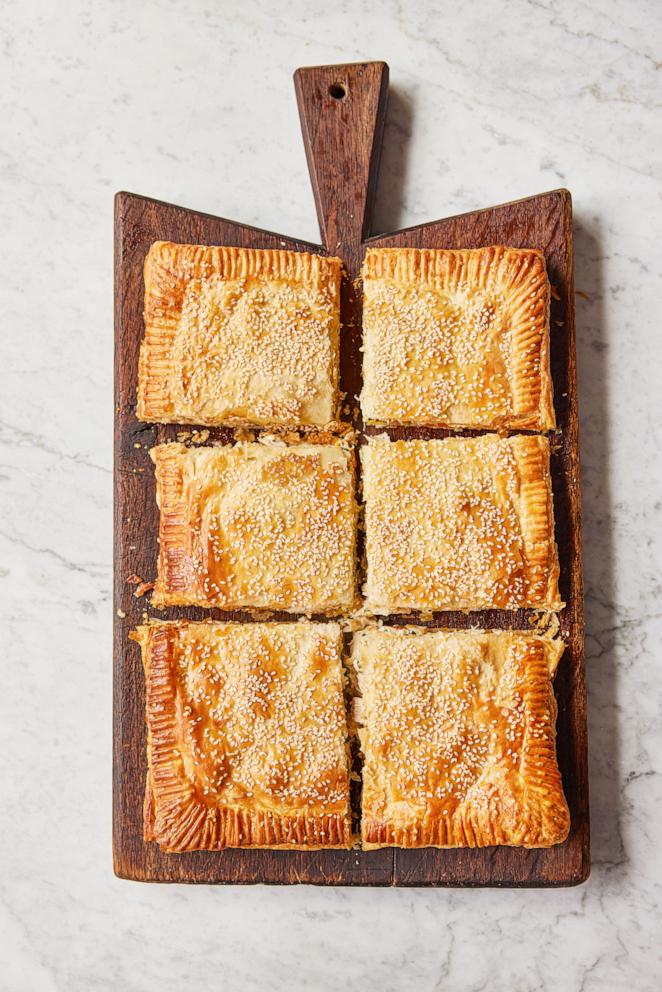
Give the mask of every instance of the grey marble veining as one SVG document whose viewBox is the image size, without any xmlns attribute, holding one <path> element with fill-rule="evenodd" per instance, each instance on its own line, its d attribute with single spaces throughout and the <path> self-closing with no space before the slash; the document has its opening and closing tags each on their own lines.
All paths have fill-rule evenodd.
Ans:
<svg viewBox="0 0 662 992">
<path fill-rule="evenodd" d="M 155 0 L 56 4 L 14 1 L 2 5 L 0 196 L 2 356 L 0 400 L 0 594 L 3 688 L 0 698 L 2 781 L 0 868 L 0 990 L 32 990 L 271 989 L 452 990 L 508 992 L 660 988 L 662 736 L 660 713 L 661 542 L 660 232 L 662 7 L 650 0 L 630 4 L 541 0 L 456 4 L 293 1 L 287 4 Z M 584 500 L 593 862 L 591 881 L 578 889 L 537 891 L 349 890 L 143 886 L 114 879 L 110 857 L 112 290 L 112 193 L 124 188 L 314 240 L 318 239 L 291 79 L 296 66 L 381 57 L 391 64 L 392 87 L 375 227 L 390 229 L 564 185 L 573 191 L 576 214 L 576 271 Z"/>
</svg>

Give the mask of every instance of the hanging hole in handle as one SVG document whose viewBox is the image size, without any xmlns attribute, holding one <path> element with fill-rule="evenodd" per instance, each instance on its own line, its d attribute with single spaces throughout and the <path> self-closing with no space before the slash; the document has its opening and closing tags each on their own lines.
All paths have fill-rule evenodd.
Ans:
<svg viewBox="0 0 662 992">
<path fill-rule="evenodd" d="M 329 95 L 333 98 L 337 100 L 343 100 L 346 96 L 347 92 L 345 86 L 341 83 L 334 83 L 329 86 Z"/>
</svg>

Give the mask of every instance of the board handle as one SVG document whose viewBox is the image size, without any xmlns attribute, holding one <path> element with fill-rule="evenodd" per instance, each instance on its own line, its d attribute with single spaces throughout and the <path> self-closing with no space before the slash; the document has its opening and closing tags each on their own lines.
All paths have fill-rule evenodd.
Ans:
<svg viewBox="0 0 662 992">
<path fill-rule="evenodd" d="M 323 244 L 330 254 L 357 255 L 361 241 L 368 236 L 377 178 L 387 100 L 389 71 L 385 61 L 300 68 L 293 74 L 306 154 Z"/>
</svg>

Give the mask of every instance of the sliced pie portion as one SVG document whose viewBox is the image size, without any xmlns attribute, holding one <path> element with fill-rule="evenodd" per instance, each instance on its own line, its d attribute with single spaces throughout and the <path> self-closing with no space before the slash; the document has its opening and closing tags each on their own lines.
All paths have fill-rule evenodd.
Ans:
<svg viewBox="0 0 662 992">
<path fill-rule="evenodd" d="M 523 632 L 448 631 L 415 629 L 373 628 L 354 635 L 352 653 L 362 695 L 357 713 L 364 756 L 362 806 L 363 847 L 480 847 L 492 845 L 547 847 L 563 842 L 569 833 L 569 812 L 563 791 L 555 750 L 556 703 L 551 681 L 564 648 L 564 643 Z"/>
<path fill-rule="evenodd" d="M 148 775 L 146 784 L 144 836 L 169 852 L 236 847 L 301 848 L 349 848 L 352 843 L 347 736 L 341 660 L 342 633 L 336 623 L 199 623 L 181 621 L 143 625 L 131 635 L 141 645 L 146 684 L 146 702 Z"/>
<path fill-rule="evenodd" d="M 498 246 L 458 251 L 408 248 L 367 250 L 363 268 L 364 386 L 360 401 L 366 422 L 388 425 L 414 424 L 444 427 L 499 428 L 547 430 L 555 426 L 549 354 L 550 338 L 549 325 L 550 287 L 542 251 Z"/>
<path fill-rule="evenodd" d="M 340 259 L 292 251 L 200 246 L 157 242 L 151 246 L 145 262 L 145 334 L 140 353 L 137 414 L 140 420 L 204 425 L 321 426 L 335 420 L 338 403 Z"/>
<path fill-rule="evenodd" d="M 554 610 L 563 607 L 558 590 L 559 563 L 555 541 L 549 443 L 544 436 L 483 437 L 391 442 L 386 436 L 373 437 L 361 450 L 366 521 L 367 580 L 365 590 L 367 606 L 373 613 L 396 613 L 411 610 L 460 610 L 536 608 Z"/>
<path fill-rule="evenodd" d="M 160 544 L 157 581 L 152 601 L 155 606 L 194 605 L 226 609 L 257 608 L 302 613 L 338 614 L 354 607 L 356 598 L 355 561 L 357 510 L 354 492 L 354 454 L 351 447 L 340 439 L 335 443 L 242 442 L 226 446 L 191 448 L 175 443 L 156 446 L 150 453 L 156 467 L 157 500 L 160 508 Z"/>
</svg>

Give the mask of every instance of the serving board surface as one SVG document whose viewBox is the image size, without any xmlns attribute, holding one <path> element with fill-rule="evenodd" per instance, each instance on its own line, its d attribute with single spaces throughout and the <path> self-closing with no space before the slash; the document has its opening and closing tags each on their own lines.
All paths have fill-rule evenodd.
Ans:
<svg viewBox="0 0 662 992">
<path fill-rule="evenodd" d="M 389 70 L 383 62 L 299 69 L 294 79 L 323 242 L 321 246 L 128 193 L 118 193 L 115 205 L 115 496 L 113 832 L 114 865 L 117 876 L 135 880 L 213 883 L 297 883 L 359 885 L 473 886 L 547 886 L 580 884 L 590 871 L 577 398 L 575 346 L 571 197 L 565 189 L 375 237 L 368 237 L 386 105 Z M 366 246 L 450 248 L 479 247 L 498 244 L 544 250 L 553 296 L 551 310 L 551 356 L 558 430 L 553 434 L 552 472 L 561 573 L 560 590 L 567 607 L 559 614 L 560 632 L 567 645 L 555 682 L 558 705 L 558 757 L 571 815 L 571 832 L 565 844 L 541 851 L 512 848 L 297 852 L 236 850 L 166 854 L 141 836 L 146 768 L 143 675 L 139 648 L 127 635 L 147 614 L 157 618 L 250 619 L 243 614 L 193 608 L 151 609 L 148 597 L 136 597 L 136 576 L 147 581 L 155 577 L 159 524 L 150 447 L 194 427 L 142 424 L 135 417 L 138 356 L 143 330 L 143 262 L 150 245 L 155 241 L 301 250 L 341 256 L 347 272 L 341 292 L 341 385 L 353 407 L 361 382 L 361 299 L 355 283 Z M 536 620 L 531 610 L 514 612 L 436 613 L 425 625 L 451 627 L 526 628 Z M 440 437 L 450 431 L 406 428 L 387 431 L 393 437 Z M 232 440 L 232 431 L 210 428 L 207 442 Z M 396 622 L 421 622 L 413 614 Z"/>
</svg>

